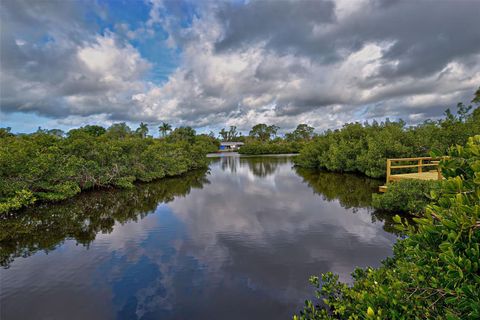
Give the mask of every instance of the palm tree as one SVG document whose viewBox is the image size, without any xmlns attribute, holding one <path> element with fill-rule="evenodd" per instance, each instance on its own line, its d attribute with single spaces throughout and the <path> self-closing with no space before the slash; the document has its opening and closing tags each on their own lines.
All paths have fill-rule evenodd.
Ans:
<svg viewBox="0 0 480 320">
<path fill-rule="evenodd" d="M 172 126 L 169 124 L 165 122 L 162 122 L 162 123 L 159 127 L 160 134 L 164 137 L 166 136 L 168 132 L 172 130 Z"/>
<path fill-rule="evenodd" d="M 136 134 L 137 133 L 142 137 L 140 138 L 145 138 L 149 130 L 148 127 L 148 125 L 142 122 L 141 122 L 139 126 L 136 130 Z"/>
</svg>

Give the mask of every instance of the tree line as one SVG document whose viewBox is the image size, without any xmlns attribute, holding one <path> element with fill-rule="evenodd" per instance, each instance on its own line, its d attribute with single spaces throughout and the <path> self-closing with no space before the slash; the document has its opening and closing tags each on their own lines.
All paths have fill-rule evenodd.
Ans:
<svg viewBox="0 0 480 320">
<path fill-rule="evenodd" d="M 390 121 L 366 123 L 350 123 L 337 130 L 329 130 L 315 137 L 304 145 L 300 152 L 299 156 L 295 157 L 294 161 L 297 166 L 329 170 L 339 172 L 359 172 L 375 178 L 384 177 L 386 172 L 386 159 L 412 157 L 429 156 L 432 151 L 440 155 L 445 155 L 449 147 L 453 145 L 463 145 L 469 137 L 480 133 L 480 88 L 471 103 L 478 105 L 475 109 L 472 105 L 458 104 L 456 115 L 447 108 L 444 118 L 437 121 L 428 120 L 416 126 L 407 126 L 404 121 Z"/>
<path fill-rule="evenodd" d="M 299 124 L 296 129 L 281 136 L 277 134 L 280 127 L 261 123 L 253 126 L 247 136 L 240 135 L 235 126 L 231 126 L 229 130 L 224 129 L 220 130 L 220 138 L 224 141 L 240 141 L 246 143 L 238 151 L 242 154 L 263 154 L 300 153 L 295 159 L 295 164 L 300 167 L 323 169 L 338 172 L 356 172 L 365 174 L 370 177 L 379 178 L 385 176 L 386 158 L 397 158 L 427 156 L 433 151 L 443 155 L 451 145 L 464 144 L 468 137 L 480 133 L 480 88 L 476 93 L 471 105 L 459 103 L 455 113 L 448 109 L 444 112 L 444 117 L 436 121 L 427 120 L 420 124 L 413 126 L 408 126 L 403 120 L 393 121 L 387 120 L 380 122 L 348 123 L 338 129 L 330 130 L 320 133 L 315 133 L 315 129 L 307 124 Z"/>
<path fill-rule="evenodd" d="M 218 141 L 207 135 L 197 135 L 194 129 L 189 127 L 180 127 L 173 130 L 165 128 L 165 132 L 172 131 L 167 135 L 159 139 L 148 136 L 148 127 L 142 123 L 135 131 L 123 123 L 117 123 L 108 128 L 94 125 L 89 125 L 63 133 L 61 130 L 48 130 L 40 129 L 32 134 L 13 135 L 7 127 L 0 130 L 0 215 L 40 201 L 59 201 L 73 196 L 87 189 L 115 186 L 130 189 L 135 181 L 150 181 L 164 177 L 180 175 L 190 170 L 207 166 L 206 153 L 218 150 Z"/>
<path fill-rule="evenodd" d="M 221 135 L 224 141 L 240 141 L 246 144 L 240 148 L 239 153 L 246 154 L 260 154 L 301 153 L 295 160 L 295 165 L 302 167 L 315 168 L 338 172 L 359 172 L 375 178 L 384 177 L 387 158 L 394 158 L 428 156 L 431 151 L 437 151 L 444 154 L 448 148 L 452 145 L 465 143 L 468 137 L 480 132 L 480 111 L 478 107 L 468 106 L 458 103 L 456 113 L 446 110 L 442 119 L 435 121 L 427 120 L 420 124 L 413 126 L 407 126 L 403 120 L 393 121 L 387 119 L 381 122 L 347 123 L 339 129 L 329 130 L 322 133 L 315 133 L 314 128 L 306 124 L 299 124 L 293 132 L 288 132 L 282 137 L 277 135 L 279 127 L 274 125 L 258 124 L 253 127 L 248 136 L 237 135 L 236 127 L 231 127 L 228 131 L 222 128 Z M 476 104 L 480 103 L 477 97 L 472 102 Z M 475 95 L 479 97 L 479 90 Z"/>
<path fill-rule="evenodd" d="M 252 127 L 248 136 L 241 136 L 236 139 L 245 143 L 246 144 L 239 149 L 239 153 L 244 154 L 256 155 L 257 154 L 273 154 L 298 153 L 305 143 L 309 141 L 315 137 L 314 128 L 306 124 L 300 124 L 291 132 L 287 132 L 283 137 L 276 135 L 280 127 L 273 125 L 269 125 L 261 123 Z"/>
</svg>

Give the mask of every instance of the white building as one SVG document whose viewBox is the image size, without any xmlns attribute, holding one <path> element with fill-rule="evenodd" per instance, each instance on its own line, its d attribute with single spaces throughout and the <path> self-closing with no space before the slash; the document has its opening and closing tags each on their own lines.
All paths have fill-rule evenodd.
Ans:
<svg viewBox="0 0 480 320">
<path fill-rule="evenodd" d="M 244 143 L 242 142 L 221 142 L 220 146 L 220 150 L 223 151 L 235 151 L 239 149 L 240 147 L 244 145 Z"/>
</svg>

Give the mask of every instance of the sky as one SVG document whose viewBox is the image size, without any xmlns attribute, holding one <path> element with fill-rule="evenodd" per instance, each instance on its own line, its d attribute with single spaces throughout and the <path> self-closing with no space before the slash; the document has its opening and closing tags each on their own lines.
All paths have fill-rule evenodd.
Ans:
<svg viewBox="0 0 480 320">
<path fill-rule="evenodd" d="M 276 124 L 286 132 L 300 123 L 307 123 L 319 131 L 339 127 L 346 122 L 402 119 L 411 124 L 441 117 L 446 108 L 454 108 L 457 102 L 469 102 L 480 83 L 480 0 L 437 1 L 389 0 L 248 1 L 126 0 L 41 1 L 0 0 L 0 127 L 12 127 L 12 132 L 34 132 L 38 127 L 68 129 L 90 124 L 108 126 L 116 122 L 125 122 L 134 128 L 141 122 L 149 123 L 152 133 L 163 120 L 176 127 L 189 125 L 204 133 L 233 125 L 246 132 L 257 123 Z"/>
</svg>

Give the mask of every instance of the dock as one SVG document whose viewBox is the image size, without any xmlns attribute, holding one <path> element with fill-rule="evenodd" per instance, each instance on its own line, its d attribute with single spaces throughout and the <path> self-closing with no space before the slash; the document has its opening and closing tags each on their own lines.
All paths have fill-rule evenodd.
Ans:
<svg viewBox="0 0 480 320">
<path fill-rule="evenodd" d="M 387 159 L 386 172 L 386 184 L 393 181 L 397 181 L 406 179 L 429 180 L 442 180 L 443 178 L 440 171 L 439 164 L 441 158 L 423 157 L 417 157 L 415 158 L 407 158 Z M 386 192 L 388 188 L 387 185 L 378 187 L 380 192 Z M 401 173 L 392 173 L 393 170 L 397 171 L 401 171 Z M 411 171 L 412 169 L 416 172 L 404 172 L 407 171 Z"/>
</svg>

